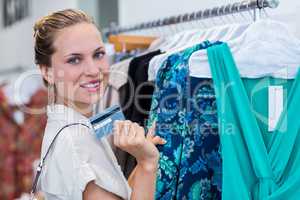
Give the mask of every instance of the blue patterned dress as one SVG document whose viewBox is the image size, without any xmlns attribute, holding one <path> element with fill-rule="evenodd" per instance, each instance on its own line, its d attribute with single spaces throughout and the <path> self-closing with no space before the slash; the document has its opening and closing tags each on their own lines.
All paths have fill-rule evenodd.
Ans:
<svg viewBox="0 0 300 200">
<path fill-rule="evenodd" d="M 156 122 L 156 134 L 167 140 L 167 144 L 158 147 L 160 152 L 159 169 L 158 169 L 156 189 L 156 200 L 210 200 L 221 199 L 221 192 L 222 172 L 218 128 L 217 110 L 213 84 L 211 79 L 189 77 L 188 61 L 191 55 L 195 52 L 213 45 L 208 42 L 204 42 L 168 57 L 163 64 L 158 72 L 155 83 L 156 87 L 153 96 L 151 109 L 148 126 L 149 128 L 155 120 Z"/>
</svg>

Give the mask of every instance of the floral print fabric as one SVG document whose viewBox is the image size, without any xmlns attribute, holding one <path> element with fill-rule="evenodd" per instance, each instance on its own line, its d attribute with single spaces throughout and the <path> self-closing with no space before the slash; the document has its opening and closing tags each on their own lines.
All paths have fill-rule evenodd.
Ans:
<svg viewBox="0 0 300 200">
<path fill-rule="evenodd" d="M 18 130 L 18 126 L 13 120 L 13 116 L 11 111 L 11 107 L 9 106 L 6 98 L 4 92 L 3 93 L 0 87 L 0 199 L 7 200 L 13 200 L 15 196 L 17 191 L 16 184 L 16 167 L 15 169 L 16 161 L 15 157 L 16 149 L 16 139 Z"/>
<path fill-rule="evenodd" d="M 38 159 L 39 159 L 40 155 L 41 144 L 46 123 L 46 113 L 44 112 L 37 114 L 24 113 L 24 123 L 20 124 L 17 124 L 14 117 L 14 112 L 19 110 L 19 108 L 10 106 L 4 93 L 0 87 L 0 200 L 13 200 L 18 197 L 20 197 L 22 193 L 29 193 L 31 188 L 33 177 L 33 162 Z M 43 109 L 47 104 L 47 91 L 40 89 L 31 98 L 30 103 L 25 107 L 32 109 Z"/>
<path fill-rule="evenodd" d="M 47 120 L 46 112 L 40 112 L 42 113 L 35 114 L 25 113 L 25 120 L 20 129 L 18 134 L 17 143 L 17 149 L 16 156 L 17 166 L 16 164 L 17 172 L 17 184 L 18 188 L 21 193 L 30 191 L 32 186 L 33 176 L 33 163 L 40 158 L 40 154 L 42 141 Z M 41 89 L 36 92 L 32 97 L 27 107 L 31 109 L 38 110 L 42 110 L 46 108 L 47 102 L 47 91 Z"/>
<path fill-rule="evenodd" d="M 158 72 L 156 80 L 156 87 L 153 96 L 148 128 L 156 120 L 156 134 L 167 140 L 166 144 L 158 147 L 160 152 L 160 156 L 159 167 L 157 176 L 156 195 L 157 200 L 187 199 L 190 200 L 208 200 L 221 199 L 221 162 L 218 129 L 216 101 L 213 86 L 211 79 L 195 78 L 189 76 L 188 61 L 193 52 L 206 48 L 212 45 L 208 41 L 167 57 L 168 59 L 163 64 Z"/>
</svg>

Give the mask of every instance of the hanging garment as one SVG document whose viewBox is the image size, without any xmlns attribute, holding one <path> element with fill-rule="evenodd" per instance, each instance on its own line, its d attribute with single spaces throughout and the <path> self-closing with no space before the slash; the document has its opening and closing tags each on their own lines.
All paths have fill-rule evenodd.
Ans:
<svg viewBox="0 0 300 200">
<path fill-rule="evenodd" d="M 125 95 L 121 95 L 121 102 L 123 110 L 126 119 L 136 122 L 143 126 L 145 125 L 145 121 L 148 117 L 148 114 L 150 110 L 151 105 L 151 101 L 154 89 L 154 82 L 148 82 L 148 69 L 150 60 L 161 53 L 160 49 L 146 54 L 141 56 L 135 57 L 130 63 L 128 73 L 128 79 L 126 84 L 119 90 L 121 94 L 127 94 Z"/>
<path fill-rule="evenodd" d="M 47 95 L 47 91 L 43 89 L 40 89 L 33 94 L 29 102 L 26 106 L 27 109 L 31 109 L 25 112 L 25 116 L 24 123 L 20 126 L 20 130 L 17 136 L 16 143 L 17 146 L 16 151 L 16 159 L 17 177 L 18 195 L 29 192 L 32 186 L 33 176 L 33 163 L 40 158 L 40 154 L 42 141 L 47 120 L 47 117 L 45 111 L 48 102 Z"/>
<path fill-rule="evenodd" d="M 148 76 L 147 74 L 148 70 L 149 62 L 154 56 L 158 55 L 162 52 L 158 50 L 136 57 L 131 60 L 128 71 L 128 78 L 123 86 L 119 88 L 120 101 L 126 119 L 136 122 L 143 126 L 145 125 L 145 122 L 148 117 L 151 105 L 151 101 L 154 89 L 154 85 L 153 82 L 148 82 Z M 134 157 L 118 148 L 115 149 L 116 156 L 124 174 L 128 178 L 136 165 L 136 161 Z"/>
<path fill-rule="evenodd" d="M 117 63 L 125 60 L 129 58 L 134 57 L 138 55 L 143 51 L 139 49 L 135 49 L 137 50 L 133 50 L 129 52 L 116 52 L 113 59 L 113 63 Z"/>
<path fill-rule="evenodd" d="M 131 61 L 134 58 L 130 57 L 132 58 L 129 58 L 120 62 L 114 64 L 110 66 L 110 73 L 109 80 L 109 84 L 117 90 L 118 90 L 127 82 L 128 76 L 128 71 L 129 65 Z"/>
<path fill-rule="evenodd" d="M 208 48 L 208 56 L 217 97 L 218 117 L 220 132 L 222 151 L 223 168 L 222 199 L 227 200 L 231 199 L 256 200 L 294 200 L 299 199 L 300 193 L 300 172 L 299 168 L 300 160 L 300 138 L 299 134 L 300 126 L 299 110 L 300 94 L 300 70 L 298 73 L 295 80 L 285 80 L 285 84 L 280 84 L 283 89 L 283 93 L 284 107 L 276 126 L 275 130 L 270 133 L 261 128 L 257 119 L 259 116 L 254 113 L 251 104 L 253 101 L 265 106 L 268 105 L 268 97 L 265 92 L 254 91 L 260 88 L 269 87 L 272 83 L 268 82 L 261 84 L 260 79 L 257 80 L 256 84 L 248 84 L 247 81 L 242 81 L 239 74 L 229 48 L 227 44 L 221 44 Z M 272 134 L 267 137 L 263 136 L 267 134 Z M 269 116 L 266 112 L 264 115 Z"/>
<path fill-rule="evenodd" d="M 185 30 L 177 34 L 171 36 L 167 38 L 165 44 L 161 44 L 160 48 L 168 53 L 156 57 L 151 60 L 148 72 L 148 76 L 149 76 L 148 80 L 155 80 L 156 75 L 163 61 L 170 55 L 181 51 L 205 40 L 214 41 L 227 41 L 237 37 L 248 27 L 248 24 L 243 24 L 237 23 L 239 24 L 233 24 L 220 26 L 207 29 L 203 30 L 204 29 Z M 189 62 L 190 70 L 190 75 L 195 77 L 195 69 L 197 77 L 206 78 L 212 78 L 206 76 L 206 72 L 209 67 L 208 65 L 206 68 L 205 64 L 209 62 L 204 63 L 204 67 L 203 68 L 201 64 L 200 70 L 204 71 L 203 75 L 198 73 L 197 73 L 199 69 L 199 65 L 194 68 L 195 65 L 191 65 L 191 59 L 195 58 L 198 62 L 198 57 L 192 55 Z M 197 55 L 197 52 L 193 53 Z"/>
<path fill-rule="evenodd" d="M 205 42 L 187 49 L 176 54 L 170 55 L 158 72 L 155 84 L 156 86 L 152 101 L 151 110 L 148 126 L 149 128 L 156 120 L 156 134 L 168 141 L 166 144 L 158 147 L 160 155 L 156 187 L 156 200 L 170 200 L 179 199 L 200 200 L 221 199 L 221 157 L 219 153 L 219 141 L 215 100 L 214 96 L 212 83 L 209 79 L 189 78 L 188 60 L 191 54 L 196 51 L 206 48 L 212 44 Z"/>
<path fill-rule="evenodd" d="M 275 78 L 292 79 L 296 77 L 300 61 L 300 40 L 294 36 L 284 24 L 271 20 L 258 20 L 257 22 L 253 23 L 242 32 L 237 32 L 237 35 L 229 40 L 220 39 L 220 41 L 226 42 L 235 58 L 235 62 L 238 68 L 239 73 L 242 78 L 257 78 L 270 76 Z M 194 52 L 189 61 L 190 65 L 190 72 L 191 76 L 205 78 L 211 78 L 209 63 L 205 51 Z M 274 34 L 275 31 L 278 34 Z"/>
<path fill-rule="evenodd" d="M 5 95 L 0 87 L 0 199 L 11 200 L 15 199 L 17 197 L 16 178 L 16 161 L 15 157 L 16 149 L 16 139 L 19 128 L 17 124 L 13 120 L 12 112 Z"/>
</svg>

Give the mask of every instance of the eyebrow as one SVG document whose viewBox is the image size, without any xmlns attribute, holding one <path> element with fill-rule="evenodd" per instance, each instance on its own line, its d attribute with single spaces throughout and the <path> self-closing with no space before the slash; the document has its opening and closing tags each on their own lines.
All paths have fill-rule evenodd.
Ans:
<svg viewBox="0 0 300 200">
<path fill-rule="evenodd" d="M 67 55 L 63 56 L 65 57 L 76 56 L 80 56 L 83 54 L 79 53 L 72 53 Z M 93 51 L 93 53 L 101 50 L 104 50 L 104 48 L 105 47 L 101 46 L 97 48 Z"/>
</svg>

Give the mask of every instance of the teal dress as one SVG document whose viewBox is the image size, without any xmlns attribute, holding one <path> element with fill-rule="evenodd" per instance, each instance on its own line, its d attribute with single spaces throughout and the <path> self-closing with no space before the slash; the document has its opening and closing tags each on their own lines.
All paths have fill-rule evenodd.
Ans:
<svg viewBox="0 0 300 200">
<path fill-rule="evenodd" d="M 223 173 L 222 182 L 222 200 L 229 200 L 236 199 L 249 200 L 298 200 L 300 196 L 300 120 L 299 112 L 300 104 L 300 71 L 294 80 L 277 79 L 268 77 L 257 79 L 241 79 L 229 48 L 226 43 L 211 46 L 207 49 L 209 61 L 217 99 L 218 120 L 222 151 L 222 169 Z M 283 110 L 276 127 L 274 131 L 268 132 L 266 123 L 253 111 L 257 110 L 265 116 L 268 116 L 268 101 L 267 88 L 271 85 L 281 85 L 284 90 L 284 105 Z M 262 88 L 259 92 L 254 92 L 258 86 Z"/>
</svg>

